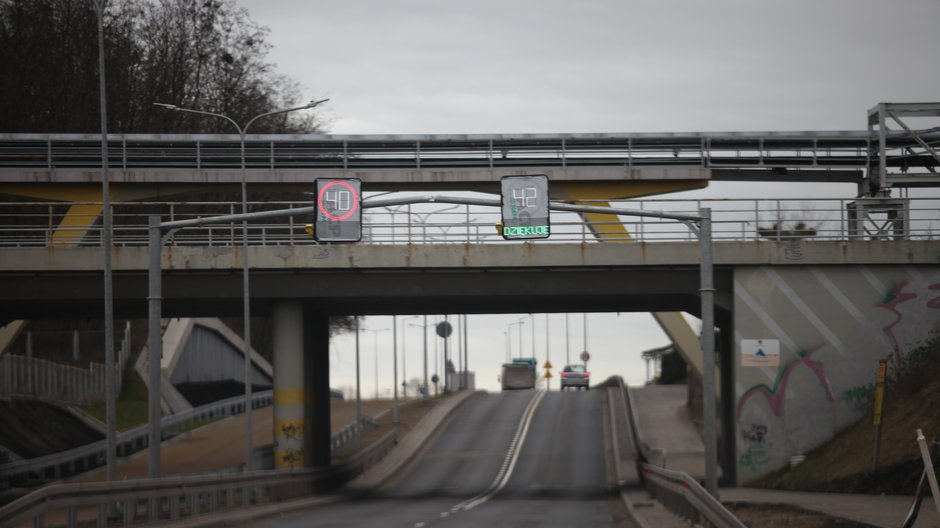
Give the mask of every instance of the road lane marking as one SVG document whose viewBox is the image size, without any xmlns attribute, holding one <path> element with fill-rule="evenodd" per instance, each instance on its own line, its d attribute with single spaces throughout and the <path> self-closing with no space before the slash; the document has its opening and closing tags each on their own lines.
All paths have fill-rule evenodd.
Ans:
<svg viewBox="0 0 940 528">
<path fill-rule="evenodd" d="M 524 413 L 500 470 L 493 482 L 482 494 L 460 503 L 451 508 L 451 512 L 467 511 L 488 501 L 504 488 L 512 474 L 535 412 L 542 399 L 545 395 L 545 391 L 538 391 L 529 403 Z"/>
</svg>

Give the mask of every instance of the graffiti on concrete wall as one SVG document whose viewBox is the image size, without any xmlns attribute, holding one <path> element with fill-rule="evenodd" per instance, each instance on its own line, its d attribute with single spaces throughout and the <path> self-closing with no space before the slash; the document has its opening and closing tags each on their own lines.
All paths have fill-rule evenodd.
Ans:
<svg viewBox="0 0 940 528">
<path fill-rule="evenodd" d="M 893 347 L 895 368 L 900 370 L 903 366 L 903 361 L 900 344 L 894 330 L 897 325 L 901 323 L 903 317 L 898 308 L 900 304 L 907 302 L 916 298 L 916 294 L 904 291 L 908 284 L 908 280 L 902 280 L 894 284 L 881 302 L 875 303 L 875 307 L 886 309 L 894 314 L 895 319 L 881 329 L 887 336 Z"/>
<path fill-rule="evenodd" d="M 871 408 L 872 399 L 875 389 L 875 383 L 869 383 L 850 388 L 843 392 L 843 401 L 854 411 L 859 414 L 867 412 Z"/>
<path fill-rule="evenodd" d="M 778 417 L 782 416 L 787 387 L 791 375 L 796 368 L 804 366 L 811 370 L 820 385 L 824 390 L 830 402 L 834 401 L 832 390 L 826 375 L 825 366 L 822 362 L 813 360 L 811 356 L 824 345 L 818 344 L 807 350 L 797 351 L 797 359 L 789 362 L 779 371 L 775 381 L 773 387 L 763 384 L 756 385 L 745 392 L 740 399 L 737 408 L 737 418 L 740 419 L 743 408 L 751 398 L 762 397 L 768 402 L 774 415 Z"/>
<path fill-rule="evenodd" d="M 738 387 L 735 415 L 739 432 L 738 463 L 745 481 L 785 465 L 791 456 L 807 453 L 871 410 L 877 360 L 890 357 L 890 373 L 916 367 L 936 352 L 940 337 L 940 269 L 921 266 L 849 266 L 820 269 L 806 268 L 736 270 L 735 285 L 741 303 L 735 302 L 735 328 L 741 339 L 778 338 L 788 345 L 781 350 L 781 367 L 736 367 Z"/>
<path fill-rule="evenodd" d="M 742 453 L 739 459 L 739 467 L 755 470 L 765 465 L 769 462 L 769 456 L 765 444 L 767 438 L 768 426 L 762 424 L 752 423 L 741 430 L 742 436 Z"/>
</svg>

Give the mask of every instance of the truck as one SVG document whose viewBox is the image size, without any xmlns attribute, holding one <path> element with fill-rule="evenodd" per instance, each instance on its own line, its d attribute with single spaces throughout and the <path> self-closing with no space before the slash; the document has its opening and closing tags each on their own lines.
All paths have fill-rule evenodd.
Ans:
<svg viewBox="0 0 940 528">
<path fill-rule="evenodd" d="M 536 370 L 537 362 L 534 358 L 518 358 L 509 363 L 504 363 L 502 366 L 501 380 L 502 390 L 525 389 L 534 389 L 536 384 L 537 376 Z"/>
</svg>

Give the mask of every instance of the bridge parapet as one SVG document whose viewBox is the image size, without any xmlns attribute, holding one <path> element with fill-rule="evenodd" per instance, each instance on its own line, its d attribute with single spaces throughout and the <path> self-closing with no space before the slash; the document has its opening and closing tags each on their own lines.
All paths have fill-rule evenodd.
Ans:
<svg viewBox="0 0 940 528">
<path fill-rule="evenodd" d="M 892 199 L 892 207 L 885 207 L 882 200 L 875 206 L 862 199 L 806 200 L 763 199 L 710 200 L 652 200 L 617 202 L 633 209 L 695 215 L 701 207 L 712 208 L 714 241 L 778 241 L 793 242 L 884 240 L 934 240 L 940 237 L 940 214 L 936 198 Z M 503 240 L 496 228 L 501 213 L 491 208 L 468 205 L 418 204 L 368 209 L 364 216 L 362 244 L 507 244 L 518 243 Z M 71 228 L 62 221 L 76 205 L 59 202 L 9 202 L 0 207 L 0 247 L 100 246 L 101 226 Z M 552 215 L 551 237 L 538 244 L 569 243 L 593 244 L 694 241 L 694 235 L 681 223 L 661 218 L 608 216 L 601 222 L 586 221 L 573 213 L 556 213 Z M 239 213 L 241 204 L 232 202 L 126 202 L 113 205 L 115 246 L 147 246 L 147 215 L 159 215 L 166 221 Z M 309 216 L 298 216 L 249 223 L 248 229 L 249 244 L 261 246 L 332 246 L 316 242 L 305 231 Z M 171 246 L 230 247 L 242 244 L 242 225 L 237 222 L 189 228 L 175 232 L 166 242 Z M 297 209 L 310 207 L 311 201 L 249 202 L 250 211 Z M 622 227 L 603 238 L 596 238 L 592 232 L 615 225 Z M 101 207 L 99 203 L 90 202 L 86 205 Z"/>
</svg>

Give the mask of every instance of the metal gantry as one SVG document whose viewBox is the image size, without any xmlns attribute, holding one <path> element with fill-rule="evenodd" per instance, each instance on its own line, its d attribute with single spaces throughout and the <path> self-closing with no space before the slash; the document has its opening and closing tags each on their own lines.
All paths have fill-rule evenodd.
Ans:
<svg viewBox="0 0 940 528">
<path fill-rule="evenodd" d="M 711 208 L 700 208 L 696 215 L 656 211 L 559 203 L 550 203 L 550 210 L 557 211 L 663 218 L 684 223 L 699 240 L 701 317 L 702 323 L 701 344 L 703 356 L 703 394 L 710 396 L 704 398 L 704 419 L 706 476 L 705 487 L 714 497 L 718 494 L 717 477 L 716 404 L 713 396 L 715 392 L 714 285 Z M 150 350 L 162 350 L 162 338 L 154 328 L 159 328 L 161 312 L 161 257 L 163 241 L 177 230 L 217 223 L 245 222 L 252 220 L 312 214 L 313 207 L 199 218 L 161 223 L 159 217 L 151 216 L 149 226 L 149 289 L 150 311 L 148 320 L 150 341 L 148 345 Z M 501 206 L 501 199 L 435 195 L 392 197 L 363 201 L 362 208 L 374 208 L 421 203 L 440 203 L 497 207 Z M 159 438 L 160 421 L 151 419 L 151 438 Z M 150 379 L 159 379 L 159 363 L 150 361 Z M 159 392 L 159 383 L 152 385 L 152 392 Z M 159 449 L 158 443 L 151 443 L 151 451 Z"/>
</svg>

